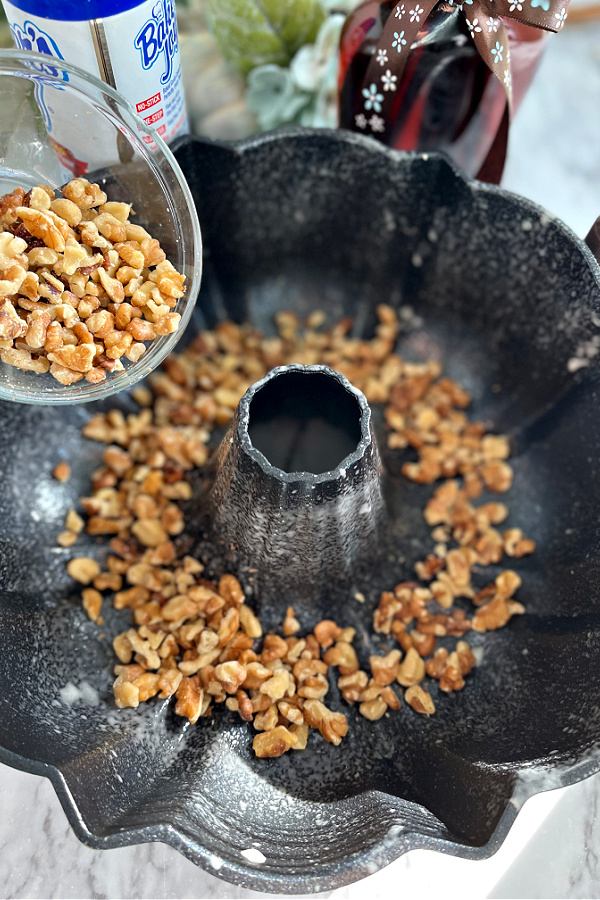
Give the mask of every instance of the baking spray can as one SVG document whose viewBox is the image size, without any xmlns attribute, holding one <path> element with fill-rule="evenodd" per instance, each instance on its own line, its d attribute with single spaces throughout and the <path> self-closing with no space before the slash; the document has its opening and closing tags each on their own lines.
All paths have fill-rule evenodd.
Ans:
<svg viewBox="0 0 600 900">
<path fill-rule="evenodd" d="M 189 131 L 184 96 L 174 0 L 75 0 L 2 0 L 15 45 L 20 49 L 44 54 L 77 66 L 114 88 L 126 98 L 146 124 L 167 142 Z M 73 175 L 83 175 L 98 165 L 106 163 L 115 151 L 115 128 L 107 123 L 105 136 L 94 134 L 93 148 L 75 136 L 69 125 L 73 115 L 73 97 L 45 88 L 42 71 L 35 95 L 50 139 L 63 167 Z M 48 74 L 60 75 L 60 64 L 48 63 Z M 143 134 L 142 139 L 151 147 L 155 144 L 151 135 Z M 118 156 L 122 158 L 127 149 L 119 141 Z M 69 80 L 65 71 L 62 78 Z"/>
</svg>

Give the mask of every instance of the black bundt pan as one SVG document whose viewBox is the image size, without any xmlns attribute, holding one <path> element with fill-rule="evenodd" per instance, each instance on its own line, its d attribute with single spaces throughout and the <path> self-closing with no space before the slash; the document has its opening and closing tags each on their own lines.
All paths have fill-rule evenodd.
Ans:
<svg viewBox="0 0 600 900">
<path fill-rule="evenodd" d="M 273 892 L 307 893 L 340 887 L 374 872 L 410 849 L 425 848 L 481 860 L 497 850 L 525 800 L 535 793 L 582 779 L 600 769 L 600 406 L 597 351 L 600 344 L 600 270 L 590 250 L 561 224 L 538 207 L 503 190 L 468 181 L 442 157 L 392 153 L 362 138 L 342 133 L 292 131 L 228 146 L 186 138 L 176 151 L 198 205 L 206 251 L 205 279 L 192 330 L 230 316 L 270 330 L 277 309 L 326 310 L 331 321 L 351 314 L 357 335 L 372 335 L 377 302 L 412 306 L 419 317 L 399 340 L 399 351 L 412 360 L 440 356 L 448 373 L 474 392 L 473 415 L 512 437 L 516 483 L 508 497 L 511 520 L 539 543 L 534 557 L 515 561 L 528 613 L 481 640 L 484 658 L 462 693 L 439 698 L 437 715 L 429 719 L 404 710 L 374 724 L 349 711 L 350 733 L 338 749 L 313 734 L 308 750 L 270 761 L 252 758 L 250 730 L 225 709 L 193 728 L 174 716 L 165 702 L 117 713 L 110 696 L 112 651 L 80 608 L 79 592 L 64 572 L 70 552 L 54 543 L 67 511 L 85 491 L 103 448 L 80 437 L 80 426 L 101 406 L 51 409 L 0 404 L 0 761 L 51 778 L 77 837 L 96 849 L 163 840 L 203 867 L 238 885 Z M 431 488 L 408 484 L 399 476 L 400 456 L 385 449 L 380 411 L 374 410 L 388 520 L 368 566 L 317 591 L 312 605 L 301 604 L 303 625 L 311 626 L 325 614 L 358 629 L 357 646 L 363 662 L 374 646 L 369 623 L 379 592 L 411 576 L 412 564 L 432 547 L 420 512 Z M 268 625 L 280 624 L 285 607 L 303 593 L 306 561 L 300 553 L 290 563 L 289 591 L 253 599 Z M 53 480 L 50 471 L 61 457 L 72 460 L 73 478 L 64 486 Z M 68 707 L 59 693 L 69 682 L 83 689 L 83 699 Z M 104 627 L 108 638 L 124 627 L 127 615 L 111 612 Z M 103 554 L 104 547 L 84 538 L 77 550 Z M 241 853 L 257 847 L 266 859 L 256 864 Z M 129 396 L 104 405 L 136 409 Z M 350 534 L 356 526 L 353 516 L 339 523 Z M 330 704 L 345 708 L 332 685 Z M 198 553 L 206 550 L 198 518 Z M 368 597 L 363 606 L 352 597 L 356 589 Z M 590 364 L 573 372 L 576 357 Z"/>
</svg>

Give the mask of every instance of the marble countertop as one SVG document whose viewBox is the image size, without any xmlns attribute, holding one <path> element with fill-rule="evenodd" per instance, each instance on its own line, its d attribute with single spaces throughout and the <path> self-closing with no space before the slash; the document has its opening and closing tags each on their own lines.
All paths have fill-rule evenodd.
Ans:
<svg viewBox="0 0 600 900">
<path fill-rule="evenodd" d="M 481 900 L 485 898 L 587 898 L 600 896 L 600 818 L 596 813 L 600 798 L 600 775 L 579 784 L 536 796 L 526 803 L 498 854 L 487 860 L 474 862 L 421 850 L 410 852 L 379 872 L 349 887 L 313 896 L 349 900 L 387 900 L 401 889 L 403 896 L 452 900 Z M 165 844 L 150 844 L 107 851 L 95 851 L 82 845 L 71 831 L 51 784 L 45 779 L 0 766 L 0 897 L 34 900 L 38 898 L 111 898 L 161 900 L 168 898 L 225 898 L 233 900 L 274 896 L 236 888 L 201 870 Z"/>
<path fill-rule="evenodd" d="M 600 896 L 600 775 L 576 785 L 537 796 L 527 802 L 503 846 L 493 858 L 478 863 L 415 850 L 361 883 L 320 896 L 358 898 L 368 894 L 374 900 L 396 894 L 400 886 L 404 895 L 451 900 L 491 897 L 506 898 L 575 898 Z M 72 832 L 48 780 L 0 766 L 0 898 L 27 898 L 240 898 L 266 896 L 229 885 L 202 871 L 164 844 L 151 844 L 102 852 L 82 846 Z M 600 94 L 600 23 L 567 27 L 559 39 L 551 40 L 535 82 L 514 124 L 504 186 L 532 199 L 563 219 L 580 237 L 585 235 L 600 212 L 600 118 L 597 111 Z"/>
</svg>

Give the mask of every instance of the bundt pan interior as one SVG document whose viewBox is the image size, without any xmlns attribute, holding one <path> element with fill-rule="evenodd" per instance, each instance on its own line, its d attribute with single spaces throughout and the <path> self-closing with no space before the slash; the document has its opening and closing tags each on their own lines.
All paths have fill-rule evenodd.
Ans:
<svg viewBox="0 0 600 900">
<path fill-rule="evenodd" d="M 498 848 L 523 802 L 532 794 L 586 777 L 600 768 L 600 518 L 599 514 L 600 430 L 597 351 L 600 344 L 600 270 L 591 252 L 567 228 L 537 207 L 502 190 L 467 181 L 442 156 L 399 155 L 357 136 L 331 132 L 292 131 L 225 146 L 190 138 L 178 143 L 177 155 L 198 205 L 206 252 L 204 286 L 187 336 L 226 317 L 250 321 L 271 334 L 275 311 L 325 309 L 331 323 L 348 314 L 359 337 L 373 334 L 376 303 L 413 307 L 415 315 L 399 341 L 399 351 L 409 359 L 440 357 L 447 373 L 473 392 L 473 417 L 512 437 L 515 484 L 507 498 L 513 522 L 538 542 L 534 556 L 516 562 L 526 614 L 484 638 L 482 661 L 462 692 L 439 699 L 437 714 L 429 719 L 404 709 L 372 724 L 345 707 L 333 685 L 328 702 L 349 715 L 349 734 L 337 749 L 313 733 L 307 750 L 268 761 L 252 757 L 250 729 L 225 708 L 193 727 L 173 715 L 167 702 L 151 702 L 136 710 L 117 711 L 112 701 L 112 636 L 127 626 L 127 613 L 108 613 L 102 641 L 80 605 L 80 590 L 66 575 L 65 564 L 73 553 L 55 545 L 66 512 L 86 492 L 103 448 L 79 436 L 84 421 L 101 408 L 137 409 L 127 394 L 90 407 L 38 408 L 0 403 L 0 761 L 51 778 L 78 838 L 98 849 L 162 840 L 229 882 L 264 891 L 298 893 L 333 889 L 370 874 L 412 848 L 427 848 L 473 858 L 487 857 Z M 381 491 L 387 525 L 356 570 L 316 584 L 299 540 L 297 553 L 280 580 L 268 581 L 274 565 L 257 546 L 257 561 L 267 575 L 252 598 L 268 628 L 280 625 L 287 605 L 297 602 L 304 628 L 326 616 L 356 627 L 358 652 L 363 661 L 380 646 L 371 634 L 372 611 L 380 592 L 411 576 L 413 563 L 429 552 L 432 540 L 420 514 L 432 487 L 409 484 L 399 474 L 401 455 L 386 448 L 380 409 L 372 410 L 373 456 L 357 490 Z M 348 535 L 356 529 L 356 505 L 347 503 L 345 517 L 323 488 L 324 555 L 331 551 L 326 509 Z M 65 486 L 52 479 L 51 470 L 61 458 L 70 459 L 74 475 Z M 59 693 L 68 683 L 83 686 L 83 701 L 67 706 Z M 205 551 L 203 509 L 190 512 L 200 553 Z M 78 555 L 106 553 L 106 546 L 86 537 L 77 546 Z M 241 853 L 256 848 L 266 859 L 257 864 Z M 245 498 L 263 503 L 256 485 Z M 356 589 L 366 594 L 365 605 L 352 599 Z M 588 360 L 576 372 L 573 358 Z"/>
</svg>

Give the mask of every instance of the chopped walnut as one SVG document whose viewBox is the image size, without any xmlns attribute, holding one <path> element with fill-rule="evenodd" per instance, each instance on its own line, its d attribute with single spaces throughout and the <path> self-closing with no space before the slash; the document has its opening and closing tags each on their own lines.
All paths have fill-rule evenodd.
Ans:
<svg viewBox="0 0 600 900">
<path fill-rule="evenodd" d="M 510 570 L 506 570 L 499 575 L 495 580 L 495 584 L 497 595 L 506 599 L 511 598 L 522 583 L 522 579 L 518 574 Z"/>
<path fill-rule="evenodd" d="M 439 680 L 444 672 L 447 664 L 449 654 L 447 649 L 443 647 L 439 647 L 435 652 L 432 658 L 428 660 L 425 665 L 427 675 L 431 677 Z"/>
<path fill-rule="evenodd" d="M 245 680 L 247 675 L 245 667 L 238 662 L 234 660 L 232 661 L 223 663 L 215 667 L 215 677 L 223 686 L 226 692 L 231 694 L 236 693 Z"/>
<path fill-rule="evenodd" d="M 288 646 L 285 640 L 279 636 L 274 634 L 269 634 L 264 639 L 263 646 L 263 650 L 261 654 L 261 662 L 265 665 L 277 659 L 284 659 L 288 652 Z"/>
<path fill-rule="evenodd" d="M 478 610 L 472 620 L 472 627 L 474 631 L 481 632 L 495 630 L 504 627 L 513 615 L 520 615 L 525 612 L 525 608 L 519 603 L 501 596 L 497 596 L 484 606 Z"/>
<path fill-rule="evenodd" d="M 382 689 L 380 696 L 381 700 L 385 702 L 388 707 L 393 710 L 397 710 L 401 708 L 401 704 L 400 700 L 394 691 L 391 687 L 386 687 Z"/>
<path fill-rule="evenodd" d="M 323 620 L 314 627 L 314 634 L 317 640 L 323 649 L 330 648 L 340 636 L 341 630 L 337 624 L 331 620 Z"/>
<path fill-rule="evenodd" d="M 307 724 L 319 730 L 326 741 L 338 745 L 347 733 L 348 729 L 348 725 L 346 717 L 342 714 L 333 712 L 326 707 L 323 703 L 317 700 L 307 700 L 304 705 L 304 717 Z"/>
<path fill-rule="evenodd" d="M 253 724 L 256 731 L 270 731 L 275 728 L 278 722 L 278 710 L 275 704 L 271 703 L 264 711 L 258 711 L 255 716 Z"/>
<path fill-rule="evenodd" d="M 417 684 L 408 688 L 405 692 L 405 699 L 408 705 L 417 712 L 429 716 L 435 712 L 435 706 L 430 694 Z"/>
<path fill-rule="evenodd" d="M 93 184 L 83 178 L 75 178 L 64 187 L 62 192 L 64 196 L 81 210 L 85 210 L 102 205 L 107 202 L 107 197 L 97 184 Z"/>
<path fill-rule="evenodd" d="M 371 700 L 367 700 L 362 702 L 359 707 L 359 711 L 362 716 L 372 721 L 375 721 L 379 719 L 384 715 L 388 708 L 386 703 L 380 696 Z"/>
<path fill-rule="evenodd" d="M 262 635 L 262 628 L 258 619 L 251 609 L 246 605 L 242 605 L 239 610 L 239 615 L 241 627 L 250 638 L 260 638 Z"/>
<path fill-rule="evenodd" d="M 300 623 L 295 617 L 294 608 L 290 606 L 287 608 L 286 617 L 283 623 L 283 633 L 287 636 L 291 636 L 297 633 L 300 629 Z"/>
<path fill-rule="evenodd" d="M 304 724 L 304 717 L 300 708 L 289 701 L 282 700 L 278 702 L 277 707 L 280 714 L 290 722 L 299 725 Z"/>
<path fill-rule="evenodd" d="M 130 707 L 135 708 L 139 707 L 140 697 L 139 688 L 132 683 L 122 680 L 120 676 L 114 683 L 113 688 L 116 706 L 119 708 L 126 708 Z"/>
<path fill-rule="evenodd" d="M 247 693 L 242 690 L 238 690 L 236 694 L 237 711 L 238 711 L 242 719 L 247 722 L 251 722 L 253 717 L 253 712 L 252 703 Z"/>
<path fill-rule="evenodd" d="M 459 667 L 462 675 L 468 675 L 470 672 L 476 664 L 476 659 L 469 644 L 464 641 L 459 641 L 456 646 L 456 651 Z"/>
<path fill-rule="evenodd" d="M 99 591 L 93 588 L 87 588 L 82 593 L 82 604 L 89 617 L 93 621 L 97 621 L 101 611 L 103 600 L 102 596 Z"/>
<path fill-rule="evenodd" d="M 289 729 L 290 733 L 296 737 L 296 743 L 292 746 L 292 750 L 302 750 L 306 749 L 309 733 L 309 726 L 305 723 L 301 724 L 292 724 Z"/>
<path fill-rule="evenodd" d="M 388 685 L 395 681 L 398 675 L 401 653 L 397 650 L 392 650 L 385 657 L 371 656 L 369 659 L 369 664 L 375 681 L 382 686 Z"/>
<path fill-rule="evenodd" d="M 425 675 L 425 663 L 418 653 L 414 648 L 410 648 L 407 652 L 405 657 L 398 669 L 397 680 L 403 687 L 407 687 L 419 684 L 423 679 Z"/>
<path fill-rule="evenodd" d="M 338 687 L 341 692 L 344 699 L 349 703 L 353 703 L 357 702 L 362 692 L 366 688 L 368 681 L 368 677 L 366 672 L 360 670 L 349 675 L 343 676 L 338 679 Z"/>
<path fill-rule="evenodd" d="M 326 664 L 337 667 L 341 675 L 348 675 L 358 670 L 359 665 L 355 650 L 348 642 L 339 641 L 325 653 L 324 660 Z"/>
<path fill-rule="evenodd" d="M 298 741 L 298 737 L 294 733 L 283 726 L 278 726 L 272 729 L 256 735 L 253 741 L 253 749 L 256 756 L 260 758 L 275 758 L 280 756 L 292 748 Z"/>
<path fill-rule="evenodd" d="M 294 683 L 290 672 L 283 668 L 274 673 L 271 677 L 262 683 L 259 689 L 261 693 L 268 695 L 274 701 L 280 700 L 287 695 L 292 697 L 294 690 Z"/>
<path fill-rule="evenodd" d="M 66 483 L 70 478 L 71 473 L 71 469 L 69 465 L 66 461 L 62 460 L 54 468 L 52 473 L 54 478 L 58 481 L 62 483 Z"/>
<path fill-rule="evenodd" d="M 500 461 L 488 462 L 482 466 L 481 473 L 484 483 L 489 490 L 499 493 L 503 493 L 509 490 L 512 484 L 513 474 L 511 467 L 505 463 Z"/>
<path fill-rule="evenodd" d="M 439 679 L 439 685 L 441 690 L 446 692 L 457 691 L 463 688 L 465 683 L 458 655 L 455 651 L 448 656 L 445 668 Z"/>
<path fill-rule="evenodd" d="M 67 566 L 67 572 L 72 578 L 82 584 L 87 585 L 91 583 L 96 576 L 100 574 L 100 567 L 96 561 L 88 557 L 81 557 L 70 560 Z"/>
<path fill-rule="evenodd" d="M 175 694 L 177 701 L 175 708 L 176 714 L 187 718 L 192 724 L 196 722 L 200 716 L 202 709 L 203 693 L 199 686 L 197 677 L 183 677 L 180 682 Z"/>
</svg>

